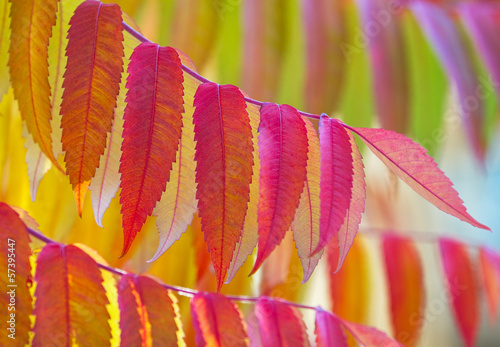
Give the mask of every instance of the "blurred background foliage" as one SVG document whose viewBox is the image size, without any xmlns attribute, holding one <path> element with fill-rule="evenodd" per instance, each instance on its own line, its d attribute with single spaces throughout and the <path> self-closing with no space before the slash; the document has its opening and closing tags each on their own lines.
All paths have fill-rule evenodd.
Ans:
<svg viewBox="0 0 500 347">
<path fill-rule="evenodd" d="M 498 114 L 499 71 L 500 53 L 485 55 L 481 38 L 467 23 L 469 6 L 491 5 L 498 17 L 482 27 L 486 43 L 500 48 L 500 9 L 495 1 L 431 1 L 431 11 L 445 16 L 446 22 L 435 34 L 407 0 L 112 0 L 134 19 L 146 38 L 181 50 L 193 60 L 200 74 L 216 83 L 237 85 L 253 99 L 289 104 L 303 111 L 318 114 L 324 112 L 353 126 L 380 127 L 404 133 L 427 148 L 454 183 L 473 216 L 494 230 L 490 235 L 442 213 L 404 186 L 369 154 L 365 152 L 368 191 L 367 208 L 358 237 L 341 272 L 331 277 L 322 261 L 309 283 L 302 284 L 302 270 L 290 234 L 255 277 L 247 277 L 252 265 L 249 260 L 233 281 L 222 288 L 223 293 L 250 295 L 265 294 L 332 308 L 342 317 L 390 331 L 379 234 L 388 230 L 407 234 L 416 241 L 423 263 L 428 303 L 439 297 L 444 289 L 436 245 L 428 235 L 450 234 L 473 245 L 485 244 L 499 251 L 500 168 Z M 158 239 L 154 218 L 150 218 L 127 255 L 120 259 L 122 235 L 118 198 L 114 199 L 101 228 L 95 223 L 90 198 L 86 199 L 82 218 L 78 218 L 70 184 L 66 177 L 52 167 L 41 180 L 35 201 L 31 199 L 33 188 L 27 174 L 25 141 L 22 135 L 22 123 L 5 71 L 8 40 L 8 2 L 2 0 L 3 29 L 0 44 L 0 92 L 4 94 L 0 107 L 0 200 L 26 209 L 38 222 L 42 233 L 64 243 L 83 243 L 98 251 L 111 265 L 139 273 L 148 272 L 170 284 L 211 291 L 215 290 L 215 279 L 197 216 L 184 235 L 158 261 L 147 263 L 156 250 Z M 438 338 L 448 346 L 459 342 L 449 311 L 425 322 L 420 344 L 426 345 Z M 474 100 L 478 106 L 472 110 L 479 121 L 479 139 L 466 135 L 470 125 L 463 109 L 463 99 L 480 86 L 481 92 Z M 480 342 L 486 345 L 495 338 L 483 319 Z M 63 0 L 65 26 L 71 11 L 81 1 Z M 189 319 L 188 300 L 181 297 L 182 318 Z M 188 344 L 194 340 L 191 324 L 185 324 Z M 484 154 L 477 150 L 484 140 Z M 442 28 L 451 25 L 451 33 Z M 314 321 L 306 314 L 306 323 Z M 252 330 L 252 316 L 248 328 Z"/>
</svg>

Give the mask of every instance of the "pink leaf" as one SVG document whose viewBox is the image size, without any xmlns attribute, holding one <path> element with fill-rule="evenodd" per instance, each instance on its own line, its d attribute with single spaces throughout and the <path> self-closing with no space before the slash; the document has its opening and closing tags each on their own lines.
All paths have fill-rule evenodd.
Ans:
<svg viewBox="0 0 500 347">
<path fill-rule="evenodd" d="M 365 347 L 378 347 L 382 346 L 387 347 L 397 347 L 402 346 L 401 344 L 387 336 L 385 333 L 374 328 L 359 324 L 350 322 L 342 319 L 342 324 L 352 335 L 356 341 Z"/>
<path fill-rule="evenodd" d="M 478 290 L 478 285 L 475 277 L 474 268 L 469 257 L 468 251 L 465 245 L 450 239 L 440 239 L 439 243 L 445 275 L 445 280 L 449 294 L 452 299 L 453 312 L 461 334 L 464 341 L 467 346 L 473 346 L 476 339 L 479 327 L 479 313 Z"/>
<path fill-rule="evenodd" d="M 341 347 L 347 347 L 348 345 L 346 336 L 341 325 L 340 321 L 337 317 L 330 313 L 318 307 L 316 310 L 315 326 L 316 342 L 318 347 L 336 346 Z"/>
<path fill-rule="evenodd" d="M 346 126 L 360 137 L 368 146 L 375 155 L 389 168 L 415 191 L 427 200 L 443 211 L 452 215 L 479 228 L 490 230 L 488 227 L 478 222 L 472 217 L 468 213 L 452 183 L 438 167 L 432 158 L 427 154 L 425 149 L 405 136 L 394 132 L 381 129 L 359 128 L 354 128 Z"/>
<path fill-rule="evenodd" d="M 338 121 L 323 114 L 320 119 L 319 127 L 320 139 L 321 161 L 321 188 L 320 195 L 321 205 L 320 228 L 320 240 L 316 249 L 313 254 L 320 250 L 333 238 L 337 236 L 346 216 L 350 203 L 352 195 L 353 175 L 353 165 L 352 150 L 349 136 L 344 128 Z"/>
<path fill-rule="evenodd" d="M 255 313 L 257 317 L 259 326 L 262 344 L 264 347 L 283 346 L 309 346 L 306 329 L 300 313 L 297 308 L 280 302 L 267 297 L 260 297 L 255 306 Z"/>
<path fill-rule="evenodd" d="M 259 128 L 259 154 L 261 166 L 260 177 L 260 195 L 258 213 L 259 235 L 259 242 L 257 260 L 251 273 L 254 273 L 275 247 L 281 242 L 293 219 L 300 199 L 306 177 L 307 153 L 307 135 L 304 122 L 297 110 L 290 106 L 265 103 L 261 108 L 261 122 Z"/>
</svg>

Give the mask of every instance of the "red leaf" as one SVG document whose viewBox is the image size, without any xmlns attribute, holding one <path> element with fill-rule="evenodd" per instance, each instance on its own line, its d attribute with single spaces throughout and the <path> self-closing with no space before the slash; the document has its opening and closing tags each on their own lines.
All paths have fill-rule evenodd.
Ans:
<svg viewBox="0 0 500 347">
<path fill-rule="evenodd" d="M 245 324 L 243 321 L 243 315 L 236 305 L 224 296 L 216 293 L 197 293 L 191 300 L 191 309 L 193 320 L 193 325 L 196 332 L 196 342 L 197 346 L 248 346 L 249 342 Z"/>
<path fill-rule="evenodd" d="M 430 202 L 443 211 L 452 215 L 476 227 L 490 230 L 488 227 L 478 222 L 470 216 L 458 194 L 454 188 L 452 183 L 437 166 L 432 157 L 426 154 L 426 150 L 418 144 L 403 135 L 394 132 L 381 129 L 359 128 L 354 128 L 346 126 L 360 137 L 380 160 L 415 191 Z"/>
<path fill-rule="evenodd" d="M 490 322 L 492 325 L 496 324 L 498 315 L 500 298 L 500 256 L 492 251 L 483 247 L 479 248 L 479 256 L 483 277 L 488 303 L 489 314 Z"/>
<path fill-rule="evenodd" d="M 123 62 L 123 42 L 121 10 L 117 4 L 103 4 L 99 1 L 89 0 L 82 3 L 76 10 L 70 22 L 71 27 L 68 32 L 68 42 L 66 53 L 68 57 L 67 64 L 63 85 L 64 89 L 61 106 L 62 122 L 62 143 L 65 154 L 66 167 L 74 192 L 79 214 L 81 215 L 86 191 L 90 181 L 99 165 L 100 156 L 105 152 L 107 134 L 111 129 L 113 117 L 113 111 L 116 105 L 116 98 L 118 94 Z"/>
<path fill-rule="evenodd" d="M 176 297 L 168 290 L 155 280 L 145 276 L 137 276 L 132 274 L 128 274 L 121 277 L 118 287 L 118 297 L 120 312 L 121 346 L 150 346 L 154 345 L 163 346 L 176 346 L 183 343 L 184 334 L 182 330 L 178 306 Z"/>
<path fill-rule="evenodd" d="M 338 121 L 323 114 L 320 119 L 319 127 L 321 158 L 321 188 L 320 195 L 321 205 L 320 228 L 320 240 L 314 252 L 315 253 L 322 249 L 332 238 L 337 237 L 348 211 L 352 195 L 353 177 L 353 163 L 352 150 L 349 136 L 344 128 Z"/>
<path fill-rule="evenodd" d="M 252 134 L 244 97 L 237 87 L 229 85 L 220 86 L 214 83 L 205 83 L 199 86 L 195 96 L 194 105 L 196 109 L 193 116 L 196 145 L 195 159 L 197 163 L 196 173 L 198 208 L 202 223 L 202 228 L 211 256 L 217 278 L 217 288 L 220 289 L 226 276 L 236 244 L 239 240 L 245 219 L 252 176 L 253 154 Z"/>
<path fill-rule="evenodd" d="M 66 246 L 53 243 L 45 246 L 38 256 L 35 279 L 37 283 L 36 292 L 36 304 L 34 312 L 35 320 L 33 346 L 62 345 L 66 346 L 75 343 L 82 346 L 99 346 L 109 344 L 111 337 L 109 322 L 109 315 L 105 306 L 109 303 L 103 286 L 101 273 L 95 261 L 78 247 L 72 245 Z"/>
<path fill-rule="evenodd" d="M 267 297 L 260 297 L 255 306 L 255 313 L 257 317 L 259 326 L 262 344 L 264 347 L 285 346 L 309 346 L 309 341 L 307 335 L 306 328 L 302 320 L 302 316 L 298 309 Z"/>
<path fill-rule="evenodd" d="M 390 302 L 392 324 L 393 328 L 393 334 L 399 341 L 407 346 L 412 346 L 417 343 L 422 327 L 424 320 L 420 318 L 416 320 L 412 319 L 416 312 L 423 312 L 425 308 L 425 290 L 423 280 L 422 267 L 420 261 L 419 255 L 415 246 L 411 240 L 398 236 L 386 235 L 383 240 L 383 247 Z"/>
<path fill-rule="evenodd" d="M 445 276 L 445 280 L 447 287 L 453 306 L 453 312 L 463 339 L 467 346 L 473 346 L 477 336 L 479 325 L 479 314 L 478 289 L 473 266 L 470 260 L 466 246 L 453 240 L 447 239 L 440 239 L 439 243 Z"/>
<path fill-rule="evenodd" d="M 0 255 L 4 258 L 0 263 L 0 267 L 2 292 L 0 296 L 0 304 L 2 308 L 0 314 L 0 318 L 4 327 L 0 337 L 0 345 L 5 346 L 11 346 L 16 340 L 21 345 L 27 345 L 29 342 L 29 333 L 31 325 L 30 318 L 32 311 L 32 301 L 29 289 L 32 281 L 30 272 L 31 268 L 29 258 L 31 254 L 31 250 L 29 246 L 30 241 L 25 225 L 17 213 L 5 203 L 0 203 L 0 241 L 2 245 Z M 14 340 L 8 336 L 16 336 Z"/>
<path fill-rule="evenodd" d="M 196 163 L 194 159 L 195 151 L 194 129 L 193 118 L 194 108 L 193 103 L 195 94 L 200 82 L 184 71 L 184 100 L 183 127 L 175 162 L 172 167 L 170 179 L 160 200 L 157 204 L 153 213 L 157 217 L 156 222 L 159 233 L 159 245 L 155 254 L 149 262 L 156 260 L 176 241 L 180 239 L 181 235 L 185 232 L 193 220 L 193 216 L 196 212 L 198 202 L 196 198 L 196 181 L 195 177 Z M 184 65 L 194 69 L 193 63 L 185 57 L 177 50 Z"/>
<path fill-rule="evenodd" d="M 320 235 L 319 227 L 320 213 L 320 147 L 318 135 L 313 125 L 308 119 L 304 118 L 307 132 L 308 142 L 307 179 L 306 179 L 298 207 L 295 214 L 291 227 L 295 243 L 301 262 L 303 270 L 303 279 L 302 284 L 306 282 L 312 274 L 322 255 L 323 250 L 311 257 L 312 252 L 318 244 Z"/>
<path fill-rule="evenodd" d="M 248 112 L 252 129 L 252 136 L 254 159 L 252 182 L 250 186 L 250 198 L 240 239 L 235 248 L 230 266 L 228 270 L 227 283 L 235 276 L 237 272 L 247 259 L 253 253 L 258 241 L 258 215 L 259 185 L 260 161 L 258 154 L 258 127 L 260 119 L 260 109 L 256 104 L 247 103 L 247 112 Z"/>
<path fill-rule="evenodd" d="M 482 130 L 484 121 L 483 102 L 483 97 L 477 95 L 477 88 L 479 84 L 477 78 L 478 73 L 476 71 L 473 60 L 468 53 L 466 44 L 461 36 L 459 28 L 443 7 L 427 1 L 412 1 L 410 7 L 422 29 L 433 46 L 436 53 L 448 75 L 453 80 L 457 87 L 460 106 L 461 117 L 465 125 L 465 129 L 471 146 L 475 154 L 481 161 L 484 160 L 486 140 Z"/>
<path fill-rule="evenodd" d="M 366 189 L 364 167 L 361 154 L 351 131 L 347 130 L 351 147 L 352 155 L 353 174 L 352 179 L 351 200 L 343 223 L 338 233 L 337 242 L 335 245 L 331 241 L 330 250 L 336 245 L 338 254 L 338 264 L 334 273 L 337 273 L 340 269 L 353 243 L 361 222 L 361 216 L 365 209 Z"/>
<path fill-rule="evenodd" d="M 10 68 L 10 76 L 15 97 L 18 102 L 22 117 L 26 124 L 29 132 L 42 151 L 58 168 L 62 170 L 52 152 L 51 127 L 51 112 L 48 61 L 48 45 L 52 32 L 52 28 L 56 22 L 57 0 L 36 1 L 30 0 L 10 0 L 11 6 L 10 15 L 11 19 L 10 24 L 11 31 L 8 64 Z"/>
<path fill-rule="evenodd" d="M 337 317 L 330 313 L 318 307 L 316 310 L 315 326 L 316 342 L 318 347 L 336 346 L 343 347 L 348 347 L 347 339 L 345 333 L 342 328 L 341 322 Z"/>
<path fill-rule="evenodd" d="M 371 32 L 367 37 L 367 41 L 370 57 L 374 98 L 377 108 L 377 112 L 382 128 L 397 131 L 403 133 L 407 131 L 410 119 L 410 112 L 409 101 L 411 97 L 409 85 L 408 60 L 405 53 L 407 44 L 405 37 L 401 3 L 394 3 L 390 0 L 362 0 L 357 2 L 362 20 L 360 24 Z M 377 34 L 371 34 L 375 23 Z"/>
<path fill-rule="evenodd" d="M 258 210 L 259 237 L 257 258 L 252 273 L 256 271 L 271 252 L 282 240 L 294 217 L 306 179 L 307 151 L 307 136 L 305 124 L 298 111 L 290 106 L 265 103 L 261 108 L 261 120 L 259 128 L 259 154 L 261 167 L 260 176 L 260 194 Z"/>
<path fill-rule="evenodd" d="M 136 235 L 141 229 L 147 216 L 151 214 L 157 202 L 160 198 L 169 180 L 172 164 L 175 160 L 181 134 L 183 106 L 183 78 L 180 60 L 178 54 L 172 47 L 161 47 L 152 43 L 145 42 L 138 46 L 133 52 L 129 66 L 129 77 L 127 81 L 128 92 L 126 99 L 127 105 L 125 111 L 121 163 L 120 167 L 121 179 L 121 192 L 120 201 L 122 205 L 121 211 L 123 216 L 124 245 L 122 255 L 126 254 Z"/>
</svg>

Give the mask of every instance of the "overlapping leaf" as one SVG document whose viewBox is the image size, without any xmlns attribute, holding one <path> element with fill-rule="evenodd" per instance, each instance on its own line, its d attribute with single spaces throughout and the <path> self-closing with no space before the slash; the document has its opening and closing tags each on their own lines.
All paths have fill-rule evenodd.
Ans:
<svg viewBox="0 0 500 347">
<path fill-rule="evenodd" d="M 10 38 L 9 59 L 10 76 L 15 96 L 19 103 L 21 114 L 34 141 L 48 158 L 60 168 L 52 152 L 51 139 L 51 121 L 50 87 L 48 79 L 49 73 L 47 60 L 49 39 L 52 32 L 52 27 L 56 21 L 56 13 L 58 0 L 11 0 L 10 24 L 11 34 Z"/>
<path fill-rule="evenodd" d="M 228 270 L 227 283 L 231 280 L 246 260 L 253 252 L 258 242 L 258 212 L 259 190 L 260 159 L 258 155 L 258 127 L 260 119 L 260 112 L 259 107 L 253 104 L 247 103 L 247 111 L 249 115 L 250 123 L 252 130 L 253 154 L 253 158 L 254 162 L 252 180 L 250 185 L 249 202 L 244 224 L 240 239 L 236 245 L 232 260 Z"/>
<path fill-rule="evenodd" d="M 68 58 L 63 84 L 64 92 L 60 111 L 62 115 L 62 143 L 65 154 L 66 167 L 74 192 L 79 214 L 81 215 L 85 194 L 91 179 L 99 165 L 99 160 L 105 149 L 107 133 L 111 131 L 114 110 L 118 93 L 122 70 L 123 44 L 122 24 L 121 10 L 117 4 L 103 4 L 98 1 L 90 0 L 82 3 L 76 10 L 70 22 L 71 27 L 68 32 L 68 44 L 66 50 Z"/>
<path fill-rule="evenodd" d="M 309 346 L 309 342 L 307 335 L 306 328 L 302 320 L 302 316 L 298 309 L 267 297 L 260 297 L 255 306 L 255 315 L 257 316 L 261 338 L 262 345 L 265 347 L 278 346 Z"/>
<path fill-rule="evenodd" d="M 260 194 L 258 212 L 259 236 L 257 259 L 252 272 L 254 272 L 259 268 L 263 261 L 282 240 L 292 221 L 296 210 L 298 206 L 306 177 L 307 153 L 307 134 L 304 122 L 296 109 L 290 106 L 265 103 L 261 108 L 261 120 L 259 128 L 259 154 L 261 167 L 260 174 Z"/>
<path fill-rule="evenodd" d="M 353 174 L 352 179 L 351 200 L 343 223 L 338 233 L 336 241 L 332 241 L 328 251 L 332 252 L 338 252 L 338 264 L 335 272 L 339 271 L 353 243 L 361 222 L 361 216 L 365 209 L 366 189 L 364 167 L 361 154 L 351 131 L 347 129 L 347 132 L 351 146 L 352 156 Z M 333 260 L 333 254 L 331 259 Z"/>
<path fill-rule="evenodd" d="M 29 134 L 27 128 L 25 124 L 23 124 L 23 137 L 25 138 L 26 158 L 25 160 L 27 165 L 29 181 L 30 181 L 30 193 L 32 201 L 35 201 L 36 195 L 38 188 L 39 183 L 45 174 L 52 166 L 50 160 L 44 155 L 39 146 L 34 143 L 33 138 Z"/>
<path fill-rule="evenodd" d="M 445 281 L 448 293 L 452 299 L 451 302 L 454 315 L 460 332 L 466 346 L 474 346 L 479 328 L 479 314 L 478 285 L 475 276 L 474 269 L 469 256 L 467 248 L 465 245 L 450 239 L 440 239 L 439 244 L 445 276 Z"/>
<path fill-rule="evenodd" d="M 244 98 L 238 88 L 230 85 L 219 86 L 213 83 L 204 83 L 198 87 L 195 97 L 194 104 L 196 108 L 193 117 L 195 128 L 196 152 L 195 157 L 197 164 L 196 172 L 198 208 L 202 223 L 202 227 L 216 273 L 219 290 L 223 282 L 230 264 L 236 244 L 239 240 L 244 223 L 249 196 L 250 185 L 252 177 L 253 149 L 251 128 Z"/>
<path fill-rule="evenodd" d="M 383 240 L 383 248 L 385 263 L 386 274 L 389 288 L 390 310 L 394 336 L 399 341 L 406 346 L 415 346 L 418 340 L 424 320 L 422 319 L 411 319 L 416 312 L 423 312 L 425 308 L 425 296 L 422 269 L 419 256 L 414 244 L 411 240 L 401 237 L 390 235 L 386 235 Z"/>
<path fill-rule="evenodd" d="M 120 167 L 121 179 L 121 193 L 120 200 L 122 207 L 124 240 L 123 255 L 127 252 L 136 235 L 141 229 L 148 215 L 150 215 L 165 189 L 176 154 L 181 136 L 183 105 L 183 78 L 179 56 L 173 48 L 160 46 L 150 43 L 143 43 L 137 47 L 132 55 L 128 70 L 129 74 L 127 82 L 128 91 L 126 100 L 127 104 L 125 111 L 121 163 Z"/>
<path fill-rule="evenodd" d="M 467 222 L 476 227 L 489 230 L 488 227 L 478 222 L 470 216 L 458 194 L 454 188 L 452 183 L 438 167 L 432 158 L 427 154 L 425 149 L 405 136 L 394 132 L 381 129 L 358 128 L 354 128 L 347 126 L 347 128 L 357 134 L 368 146 L 375 155 L 390 169 L 397 175 L 415 191 L 430 202 L 443 211 L 452 215 L 463 221 Z"/>
<path fill-rule="evenodd" d="M 153 279 L 145 276 L 137 276 L 132 274 L 128 274 L 121 277 L 118 287 L 118 296 L 120 312 L 121 346 L 185 346 L 184 339 L 176 297 L 159 283 Z"/>
<path fill-rule="evenodd" d="M 186 72 L 183 72 L 184 78 L 184 111 L 182 120 L 183 124 L 181 138 L 179 142 L 179 148 L 176 155 L 176 159 L 172 167 L 170 179 L 160 200 L 157 204 L 153 214 L 157 216 L 156 222 L 159 233 L 159 245 L 157 251 L 150 261 L 156 260 L 176 241 L 181 237 L 191 223 L 194 214 L 197 210 L 196 189 L 196 181 L 195 177 L 196 163 L 194 157 L 195 149 L 193 116 L 194 110 L 194 96 L 200 83 Z M 177 51 L 183 64 L 194 71 L 194 65 L 188 57 Z"/>
<path fill-rule="evenodd" d="M 308 145 L 307 176 L 298 207 L 295 214 L 291 227 L 296 247 L 302 264 L 303 272 L 303 283 L 308 280 L 318 263 L 324 251 L 322 250 L 311 257 L 314 250 L 318 245 L 320 237 L 320 147 L 318 135 L 313 125 L 308 119 L 304 119 L 307 131 Z"/>
<path fill-rule="evenodd" d="M 32 301 L 29 289 L 32 281 L 31 276 L 31 267 L 29 259 L 31 252 L 29 245 L 30 240 L 27 233 L 26 226 L 15 211 L 5 203 L 0 203 L 0 242 L 2 242 L 2 247 L 1 256 L 5 258 L 0 263 L 0 272 L 2 275 L 0 279 L 0 283 L 3 289 L 0 298 L 0 303 L 3 308 L 0 314 L 4 327 L 2 334 L 0 336 L 0 344 L 4 346 L 9 346 L 16 342 L 22 345 L 27 345 L 29 341 L 29 334 L 31 323 L 29 318 L 32 311 Z"/>
<path fill-rule="evenodd" d="M 8 90 L 10 83 L 9 79 L 8 52 L 9 48 L 10 26 L 9 6 L 10 2 L 5 0 L 3 4 L 0 8 L 0 101 Z"/>
<path fill-rule="evenodd" d="M 196 332 L 196 342 L 197 346 L 248 346 L 249 344 L 245 323 L 243 321 L 243 315 L 236 305 L 224 296 L 216 293 L 197 293 L 191 300 L 191 311 L 193 319 L 193 325 Z"/>
<path fill-rule="evenodd" d="M 321 158 L 321 181 L 320 185 L 321 189 L 320 194 L 321 205 L 320 226 L 320 240 L 314 252 L 315 253 L 322 249 L 332 238 L 336 238 L 347 214 L 350 204 L 352 196 L 353 176 L 353 166 L 352 147 L 349 136 L 343 126 L 336 119 L 331 119 L 325 115 L 321 115 L 319 126 Z"/>
<path fill-rule="evenodd" d="M 106 309 L 108 302 L 105 291 L 102 285 L 103 280 L 98 266 L 93 259 L 76 246 L 66 246 L 58 244 L 48 244 L 43 248 L 38 257 L 35 277 L 37 284 L 35 295 L 37 299 L 34 311 L 36 321 L 33 329 L 34 333 L 33 346 L 45 346 L 53 344 L 64 345 L 69 345 L 74 342 L 81 346 L 95 346 L 106 345 L 111 337 L 109 322 L 109 315 Z"/>
</svg>

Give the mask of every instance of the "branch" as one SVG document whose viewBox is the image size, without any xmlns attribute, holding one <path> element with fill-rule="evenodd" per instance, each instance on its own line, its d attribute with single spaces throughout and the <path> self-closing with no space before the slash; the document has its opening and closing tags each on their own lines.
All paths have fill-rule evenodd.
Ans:
<svg viewBox="0 0 500 347">
<path fill-rule="evenodd" d="M 135 30 L 129 25 L 122 20 L 122 25 L 126 32 L 127 32 L 133 37 L 142 43 L 143 42 L 152 42 L 146 38 L 141 34 Z M 201 75 L 182 64 L 182 69 L 187 73 L 202 83 L 212 82 Z M 321 116 L 309 113 L 298 110 L 299 114 L 305 117 L 313 119 L 319 119 Z M 261 106 L 265 103 L 251 98 L 245 97 L 244 99 L 249 103 L 259 106 Z"/>
</svg>

